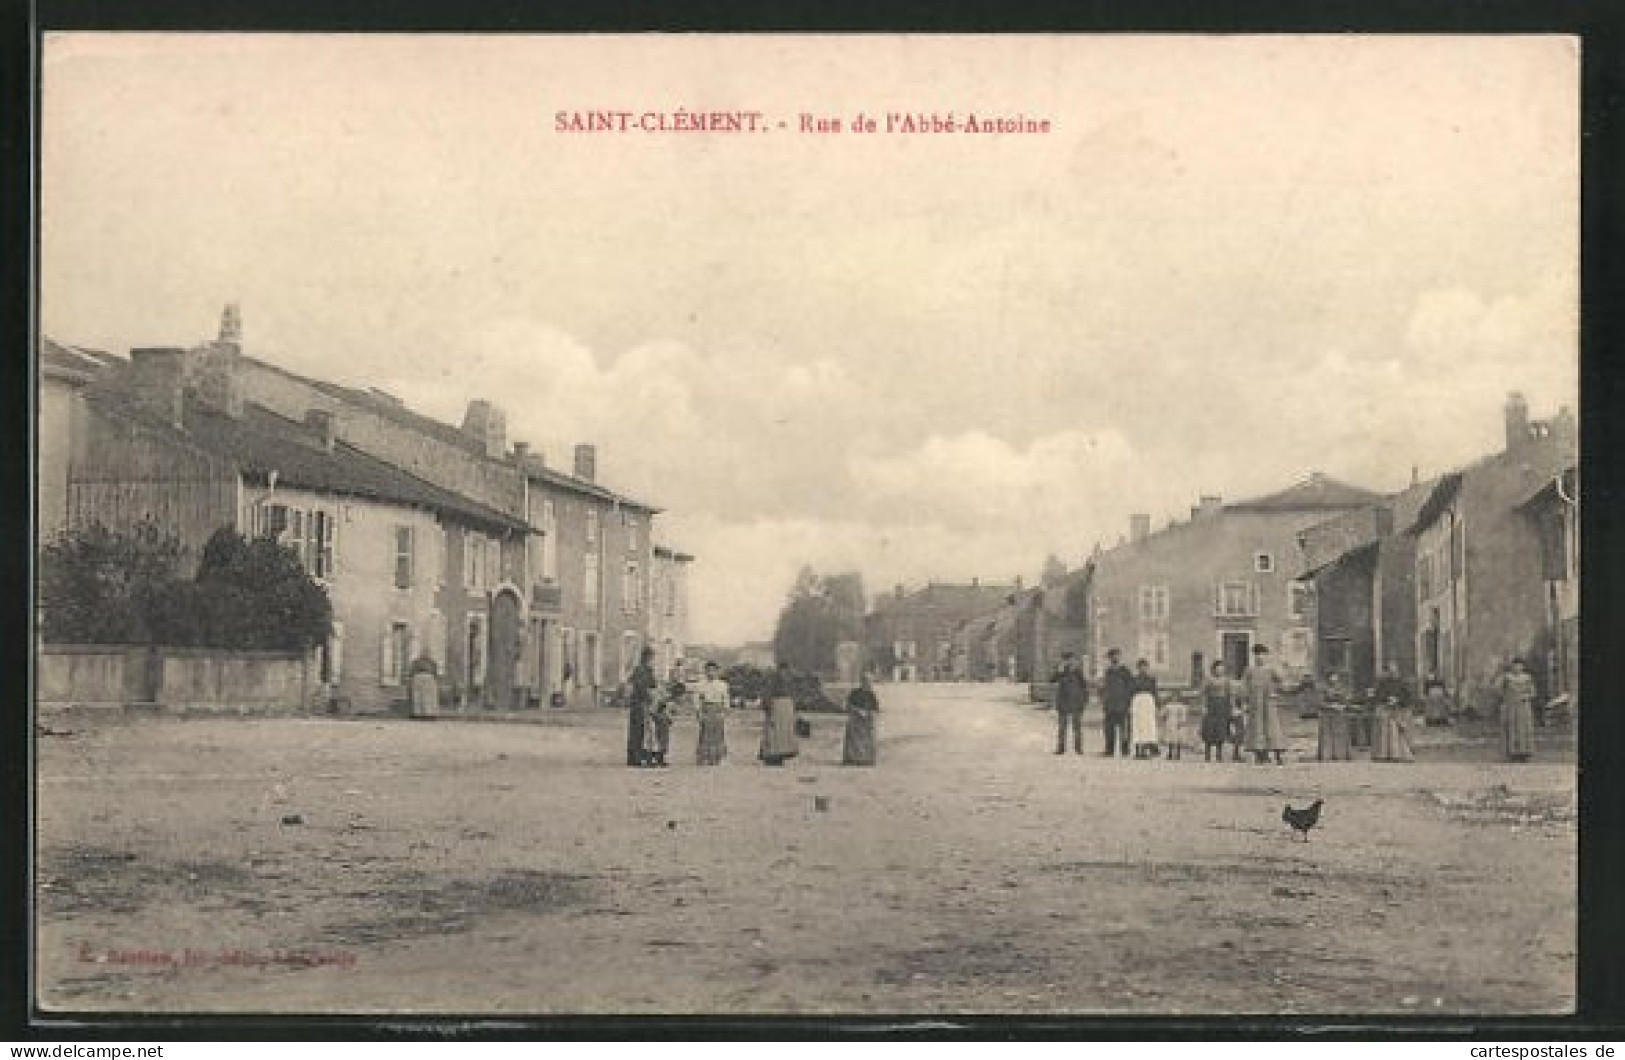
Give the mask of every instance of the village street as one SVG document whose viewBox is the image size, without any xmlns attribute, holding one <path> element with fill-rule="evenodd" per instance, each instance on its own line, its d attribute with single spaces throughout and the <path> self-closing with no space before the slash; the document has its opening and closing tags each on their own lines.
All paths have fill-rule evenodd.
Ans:
<svg viewBox="0 0 1625 1060">
<path fill-rule="evenodd" d="M 1554 1013 L 1572 1004 L 1576 873 L 1573 757 L 1547 752 L 1529 766 L 1501 765 L 1491 747 L 1429 748 L 1416 765 L 1311 762 L 1313 722 L 1292 721 L 1295 750 L 1284 767 L 1228 764 L 1100 759 L 1098 716 L 1090 711 L 1087 756 L 1053 755 L 1053 717 L 1011 685 L 883 686 L 879 767 L 840 768 L 841 717 L 815 715 L 800 759 L 776 771 L 754 761 L 759 712 L 738 710 L 729 722 L 730 760 L 715 770 L 692 765 L 693 719 L 679 722 L 673 768 L 637 772 L 623 768 L 624 714 L 561 712 L 540 725 L 322 718 L 96 720 L 58 717 L 38 743 L 39 967 L 42 1003 L 69 1010 L 465 1013 Z M 1323 825 L 1300 843 L 1280 821 L 1283 801 L 1299 805 L 1325 797 Z"/>
</svg>

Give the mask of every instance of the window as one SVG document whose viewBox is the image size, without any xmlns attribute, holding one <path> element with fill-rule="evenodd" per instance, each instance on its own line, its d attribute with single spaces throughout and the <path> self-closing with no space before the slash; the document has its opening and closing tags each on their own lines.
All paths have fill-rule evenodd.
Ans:
<svg viewBox="0 0 1625 1060">
<path fill-rule="evenodd" d="M 1434 582 L 1433 557 L 1431 553 L 1421 553 L 1417 561 L 1417 590 L 1419 599 L 1425 600 L 1434 597 Z"/>
<path fill-rule="evenodd" d="M 335 571 L 335 552 L 334 543 L 336 527 L 336 520 L 332 513 L 319 510 L 313 514 L 315 520 L 309 569 L 315 578 L 325 580 L 331 578 Z"/>
<path fill-rule="evenodd" d="M 410 664 L 411 632 L 409 624 L 397 621 L 391 623 L 390 629 L 383 639 L 381 650 L 380 683 L 389 686 L 399 686 Z"/>
<path fill-rule="evenodd" d="M 1140 619 L 1145 622 L 1165 622 L 1169 616 L 1169 591 L 1166 586 L 1154 585 L 1146 585 L 1139 588 L 1139 611 Z"/>
<path fill-rule="evenodd" d="M 413 551 L 414 539 L 413 528 L 408 526 L 398 526 L 394 528 L 395 548 L 395 586 L 399 589 L 408 589 L 412 587 L 414 558 Z"/>
<path fill-rule="evenodd" d="M 1310 631 L 1305 627 L 1287 628 L 1282 645 L 1283 663 L 1286 667 L 1297 670 L 1307 669 L 1310 661 Z"/>
<path fill-rule="evenodd" d="M 639 523 L 637 517 L 629 513 L 625 513 L 622 518 L 627 534 L 627 552 L 632 553 L 638 552 L 639 532 Z"/>
<path fill-rule="evenodd" d="M 542 542 L 541 574 L 544 579 L 557 580 L 557 516 L 555 504 L 552 500 L 546 500 L 543 506 L 542 526 L 544 534 Z"/>
<path fill-rule="evenodd" d="M 1275 561 L 1272 553 L 1265 551 L 1255 552 L 1254 559 L 1254 572 L 1259 573 L 1273 573 L 1275 569 Z"/>
<path fill-rule="evenodd" d="M 323 648 L 321 662 L 321 679 L 324 684 L 337 685 L 342 681 L 344 627 L 342 622 L 334 621 L 331 625 L 330 635 Z"/>
<path fill-rule="evenodd" d="M 589 546 L 595 546 L 599 538 L 599 513 L 594 509 L 589 509 L 586 514 L 586 540 Z"/>
<path fill-rule="evenodd" d="M 253 517 L 252 533 L 256 536 L 273 538 L 293 551 L 306 571 L 315 578 L 325 580 L 332 576 L 334 569 L 334 542 L 336 519 L 331 513 L 320 509 L 307 510 L 283 504 L 270 504 L 257 509 Z"/>
<path fill-rule="evenodd" d="M 1289 582 L 1287 587 L 1288 597 L 1288 613 L 1292 619 L 1306 619 L 1312 615 L 1314 606 L 1314 588 L 1312 584 L 1298 581 Z"/>
<path fill-rule="evenodd" d="M 1228 581 L 1217 584 L 1215 592 L 1215 615 L 1221 617 L 1249 617 L 1258 615 L 1258 594 L 1256 585 L 1250 582 L 1240 581 Z"/>
<path fill-rule="evenodd" d="M 584 557 L 584 603 L 589 610 L 596 610 L 599 604 L 599 558 L 597 554 L 589 551 Z"/>
<path fill-rule="evenodd" d="M 637 613 L 639 609 L 641 590 L 639 575 L 639 564 L 634 560 L 627 560 L 623 571 L 622 586 L 622 608 L 625 613 Z"/>
<path fill-rule="evenodd" d="M 488 573 L 489 563 L 488 555 L 489 543 L 485 537 L 472 531 L 464 531 L 464 562 L 463 583 L 466 589 L 480 591 L 489 585 Z"/>
<path fill-rule="evenodd" d="M 1160 671 L 1166 670 L 1169 664 L 1170 651 L 1168 630 L 1160 627 L 1142 627 L 1139 634 L 1138 657 L 1146 659 L 1153 669 Z"/>
<path fill-rule="evenodd" d="M 622 660 L 621 673 L 629 677 L 632 671 L 639 662 L 639 649 L 638 636 L 635 632 L 627 631 L 622 634 L 621 652 Z"/>
</svg>

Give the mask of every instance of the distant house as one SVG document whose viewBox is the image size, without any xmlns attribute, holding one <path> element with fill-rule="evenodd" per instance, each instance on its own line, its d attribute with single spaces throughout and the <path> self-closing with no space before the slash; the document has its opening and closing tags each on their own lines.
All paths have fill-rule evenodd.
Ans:
<svg viewBox="0 0 1625 1060">
<path fill-rule="evenodd" d="M 662 674 L 679 659 L 687 660 L 689 645 L 688 569 L 695 557 L 667 546 L 655 545 L 653 551 L 654 563 L 651 588 L 649 642 L 656 650 L 656 660 Z"/>
<path fill-rule="evenodd" d="M 1403 531 L 1416 517 L 1435 483 L 1422 482 L 1378 503 L 1344 513 L 1302 531 L 1298 538 L 1305 568 L 1299 579 L 1313 588 L 1315 607 L 1315 676 L 1322 681 L 1337 672 L 1352 689 L 1371 689 L 1383 667 L 1392 662 L 1405 675 L 1416 675 L 1415 539 Z"/>
<path fill-rule="evenodd" d="M 331 420 L 319 411 L 300 423 L 244 399 L 226 380 L 188 373 L 186 350 L 137 349 L 128 365 L 105 374 L 86 390 L 83 434 L 68 483 L 68 521 L 73 526 L 95 523 L 122 530 L 150 520 L 180 538 L 188 565 L 194 567 L 208 538 L 219 528 L 230 527 L 249 537 L 272 536 L 293 548 L 313 578 L 326 589 L 334 612 L 333 637 L 320 650 L 320 678 L 335 698 L 357 711 L 383 710 L 406 698 L 407 668 L 420 651 L 432 656 L 465 700 L 474 692 L 447 665 L 448 626 L 444 590 L 449 564 L 443 544 L 453 533 L 495 542 L 527 533 L 525 523 L 363 453 L 334 437 Z M 489 650 L 484 639 L 472 649 L 482 654 Z"/>
<path fill-rule="evenodd" d="M 1335 514 L 1371 506 L 1379 495 L 1315 474 L 1299 484 L 1266 497 L 1230 504 L 1211 496 L 1202 498 L 1189 519 L 1152 534 L 1148 515 L 1131 515 L 1129 541 L 1094 557 L 1087 581 L 1091 665 L 1097 673 L 1103 669 L 1106 649 L 1117 646 L 1130 664 L 1143 657 L 1165 683 L 1184 684 L 1194 681 L 1214 659 L 1222 659 L 1237 673 L 1249 664 L 1253 644 L 1265 644 L 1274 651 L 1277 664 L 1288 672 L 1305 673 L 1313 667 L 1314 615 L 1311 588 L 1297 580 L 1303 564 L 1297 534 Z"/>
<path fill-rule="evenodd" d="M 1407 530 L 1416 540 L 1417 671 L 1422 676 L 1437 675 L 1455 690 L 1462 703 L 1485 712 L 1492 709 L 1498 672 L 1514 656 L 1523 656 L 1546 694 L 1559 644 L 1552 641 L 1553 593 L 1567 578 L 1548 578 L 1557 572 L 1551 549 L 1551 522 L 1540 515 L 1551 504 L 1541 498 L 1549 485 L 1555 496 L 1576 462 L 1576 427 L 1567 408 L 1551 421 L 1531 421 L 1524 397 L 1513 393 L 1505 406 L 1505 444 L 1503 450 L 1438 480 Z M 1577 627 L 1577 602 L 1571 615 Z M 1564 606 L 1559 587 L 1557 605 Z"/>
<path fill-rule="evenodd" d="M 981 615 L 988 615 L 1002 606 L 1015 587 L 1008 585 L 984 585 L 975 580 L 968 584 L 932 583 L 909 594 L 900 584 L 890 596 L 878 596 L 864 622 L 864 647 L 868 664 L 881 678 L 896 681 L 943 681 L 953 679 L 955 671 L 955 634 L 962 624 Z"/>
</svg>

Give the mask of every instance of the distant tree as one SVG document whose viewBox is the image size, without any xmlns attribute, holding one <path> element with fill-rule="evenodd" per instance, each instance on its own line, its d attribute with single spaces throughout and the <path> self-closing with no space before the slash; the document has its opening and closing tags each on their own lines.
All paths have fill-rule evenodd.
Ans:
<svg viewBox="0 0 1625 1060">
<path fill-rule="evenodd" d="M 853 620 L 847 612 L 852 603 L 851 586 L 844 580 L 839 584 L 836 597 L 832 598 L 828 584 L 810 567 L 803 567 L 780 614 L 773 640 L 775 660 L 811 674 L 834 674 L 836 666 L 836 646 L 843 639 L 857 639 L 861 634 L 861 608 Z M 861 600 L 861 582 L 855 588 Z"/>
</svg>

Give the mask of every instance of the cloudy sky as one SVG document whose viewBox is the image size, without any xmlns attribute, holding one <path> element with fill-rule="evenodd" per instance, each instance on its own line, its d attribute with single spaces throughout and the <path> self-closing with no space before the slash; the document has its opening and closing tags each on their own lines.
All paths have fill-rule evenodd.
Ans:
<svg viewBox="0 0 1625 1060">
<path fill-rule="evenodd" d="M 47 39 L 42 116 L 42 329 L 61 341 L 116 350 L 212 338 L 224 302 L 240 302 L 250 351 L 295 370 L 385 390 L 454 423 L 471 397 L 502 404 L 511 429 L 564 467 L 573 442 L 597 442 L 600 480 L 665 507 L 663 537 L 698 555 L 693 588 L 696 640 L 764 639 L 798 567 L 861 570 L 871 592 L 901 581 L 1033 578 L 1050 552 L 1071 563 L 1117 540 L 1134 510 L 1166 522 L 1209 492 L 1234 500 L 1286 486 L 1315 470 L 1370 488 L 1395 488 L 1495 448 L 1505 392 L 1524 390 L 1537 417 L 1577 402 L 1578 46 L 1566 38 L 926 37 L 189 37 L 67 35 Z M 800 134 L 801 113 L 849 119 L 861 111 L 1047 118 L 1053 131 L 1028 135 Z M 558 111 L 678 111 L 761 111 L 767 133 L 560 133 Z"/>
</svg>

